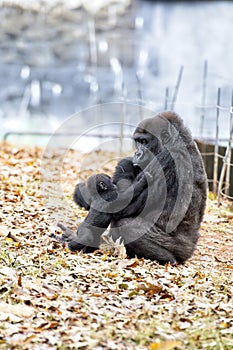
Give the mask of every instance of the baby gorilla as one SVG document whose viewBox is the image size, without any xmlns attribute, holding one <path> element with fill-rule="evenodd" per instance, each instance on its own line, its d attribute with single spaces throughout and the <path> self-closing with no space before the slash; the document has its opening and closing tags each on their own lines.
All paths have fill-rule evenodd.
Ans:
<svg viewBox="0 0 233 350">
<path fill-rule="evenodd" d="M 92 206 L 93 202 L 97 201 L 99 204 L 99 195 L 103 200 L 107 201 L 111 201 L 117 198 L 117 188 L 115 184 L 112 181 L 110 176 L 100 173 L 102 174 L 96 174 L 91 176 L 87 179 L 86 184 L 87 191 L 89 194 L 89 198 L 91 198 L 89 205 Z"/>
<path fill-rule="evenodd" d="M 134 166 L 131 157 L 120 160 L 117 165 L 116 170 L 112 179 L 107 174 L 99 174 L 90 176 L 87 181 L 76 185 L 75 191 L 73 196 L 75 203 L 89 211 L 85 219 L 80 225 L 78 229 L 79 235 L 60 223 L 57 226 L 63 230 L 62 237 L 51 233 L 51 237 L 62 243 L 66 243 L 70 251 L 82 250 L 84 252 L 93 252 L 100 243 L 102 234 L 110 224 L 114 215 L 115 221 L 119 217 L 137 215 L 140 213 L 147 198 L 148 192 L 148 186 L 151 182 L 152 178 L 148 172 L 143 172 L 137 173 L 141 170 Z M 143 192 L 142 198 L 135 203 L 135 199 Z M 133 180 L 138 173 L 137 181 Z"/>
<path fill-rule="evenodd" d="M 116 186 L 108 175 L 104 174 L 96 174 L 98 175 L 93 175 L 88 178 L 86 182 L 82 182 L 76 185 L 73 197 L 74 202 L 88 211 L 90 209 L 91 203 L 99 198 L 98 193 L 102 199 L 108 201 L 116 199 L 117 195 L 116 190 Z"/>
<path fill-rule="evenodd" d="M 82 183 L 77 185 L 75 190 L 74 197 L 75 202 L 89 211 L 85 221 L 80 225 L 82 230 L 87 230 L 86 234 L 90 236 L 90 231 L 92 227 L 106 227 L 111 219 L 111 215 L 101 210 L 106 210 L 105 205 L 106 202 L 113 201 L 118 197 L 117 188 L 108 175 L 104 174 L 97 174 L 91 176 L 87 179 L 86 183 Z M 53 233 L 49 235 L 52 239 L 53 238 L 62 243 L 67 243 L 70 250 L 77 250 L 79 243 L 75 242 L 75 247 L 72 248 L 72 241 L 78 236 L 59 222 L 58 227 L 62 229 L 63 233 L 62 236 L 57 235 Z M 90 252 L 94 250 L 94 248 L 88 247 L 84 248 L 80 246 L 85 252 Z M 89 218 L 91 218 L 91 225 L 89 228 Z M 93 239 L 97 239 L 94 236 Z"/>
<path fill-rule="evenodd" d="M 133 157 L 128 157 L 119 161 L 116 167 L 112 180 L 112 184 L 116 185 L 118 192 L 124 192 L 127 190 L 141 170 L 139 167 L 133 165 Z M 90 177 L 87 181 L 83 182 L 77 184 L 74 191 L 73 198 L 74 202 L 79 205 L 79 206 L 88 210 L 90 209 L 90 205 L 92 201 L 92 197 L 90 191 L 87 187 L 92 187 L 92 179 L 95 175 Z M 140 194 L 142 187 L 138 186 L 139 191 L 138 194 Z M 99 175 L 108 177 L 104 174 L 103 174 Z M 145 180 L 144 174 L 139 178 L 144 177 Z M 110 185 L 109 183 L 109 188 L 111 188 Z M 89 181 L 89 186 L 87 185 Z M 114 200 L 114 198 L 111 199 Z"/>
</svg>

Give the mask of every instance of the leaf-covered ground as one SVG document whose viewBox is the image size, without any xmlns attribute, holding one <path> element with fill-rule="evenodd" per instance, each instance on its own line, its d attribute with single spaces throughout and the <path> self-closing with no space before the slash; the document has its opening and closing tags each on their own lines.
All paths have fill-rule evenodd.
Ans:
<svg viewBox="0 0 233 350">
<path fill-rule="evenodd" d="M 233 349 L 233 234 L 232 230 L 233 216 L 225 207 L 218 208 L 215 201 L 209 201 L 201 231 L 201 236 L 195 255 L 183 266 L 159 266 L 157 263 L 141 259 L 125 259 L 114 257 L 99 251 L 94 254 L 71 253 L 48 237 L 47 233 L 56 232 L 56 221 L 62 221 L 74 228 L 85 217 L 85 213 L 72 203 L 72 192 L 78 178 L 82 179 L 96 171 L 94 164 L 99 163 L 103 170 L 111 174 L 114 161 L 105 163 L 106 155 L 98 152 L 88 158 L 86 163 L 83 155 L 70 151 L 62 160 L 51 152 L 45 155 L 42 163 L 42 150 L 20 148 L 5 144 L 0 144 L 0 246 L 0 349 L 136 349 L 166 350 L 171 349 Z M 41 183 L 41 177 L 49 163 L 50 167 Z M 108 155 L 108 159 L 114 159 L 114 155 Z M 40 189 L 42 185 L 44 189 L 43 196 Z M 63 192 L 59 186 L 61 180 Z"/>
</svg>

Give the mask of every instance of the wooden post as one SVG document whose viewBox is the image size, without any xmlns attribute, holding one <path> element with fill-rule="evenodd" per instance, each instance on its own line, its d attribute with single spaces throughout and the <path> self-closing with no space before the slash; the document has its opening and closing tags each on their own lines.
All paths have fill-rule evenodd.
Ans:
<svg viewBox="0 0 233 350">
<path fill-rule="evenodd" d="M 219 154 L 218 156 L 219 146 L 219 122 L 220 108 L 221 92 L 221 88 L 218 88 L 217 96 L 216 115 L 216 131 L 215 140 L 214 155 L 214 159 L 213 178 L 213 193 L 216 194 L 217 194 L 218 179 L 218 160 Z"/>
<path fill-rule="evenodd" d="M 165 111 L 168 110 L 168 106 L 169 94 L 169 87 L 166 87 L 165 94 L 164 109 Z"/>
<path fill-rule="evenodd" d="M 230 183 L 231 167 L 230 162 L 231 164 L 232 145 L 233 137 L 233 91 L 232 89 L 231 103 L 230 116 L 230 120 L 229 129 L 230 131 L 228 149 L 229 147 L 229 152 L 227 160 L 226 178 L 226 195 L 229 196 L 230 194 Z"/>
<path fill-rule="evenodd" d="M 206 98 L 207 84 L 208 66 L 208 62 L 206 59 L 204 62 L 203 74 L 202 87 L 201 110 L 201 118 L 200 133 L 201 139 L 203 136 L 204 126 L 205 116 L 205 112 Z"/>
<path fill-rule="evenodd" d="M 123 143 L 124 131 L 124 127 L 126 112 L 126 101 L 127 91 L 124 83 L 122 83 L 122 95 L 123 99 L 122 110 L 121 116 L 120 129 L 120 154 L 122 157 L 123 153 Z"/>
<path fill-rule="evenodd" d="M 98 61 L 97 55 L 97 51 L 96 34 L 95 21 L 94 19 L 90 19 L 88 22 L 88 26 L 89 42 L 89 50 L 90 62 L 91 66 L 97 67 L 97 59 Z"/>
<path fill-rule="evenodd" d="M 136 73 L 137 87 L 138 102 L 139 106 L 139 118 L 141 122 L 143 119 L 143 115 L 142 102 L 142 98 L 141 81 L 140 75 L 137 71 Z"/>
<path fill-rule="evenodd" d="M 175 107 L 176 100 L 178 95 L 179 90 L 182 78 L 184 66 L 182 65 L 180 68 L 176 84 L 174 92 L 172 99 L 171 106 L 171 111 L 173 111 Z"/>
</svg>

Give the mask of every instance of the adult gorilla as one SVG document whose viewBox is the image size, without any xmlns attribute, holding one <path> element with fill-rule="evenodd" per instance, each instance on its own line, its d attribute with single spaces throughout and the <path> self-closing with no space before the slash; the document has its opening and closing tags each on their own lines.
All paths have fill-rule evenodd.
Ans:
<svg viewBox="0 0 233 350">
<path fill-rule="evenodd" d="M 199 230 L 205 207 L 207 182 L 202 160 L 196 145 L 187 129 L 180 118 L 174 112 L 164 112 L 154 117 L 143 120 L 137 127 L 133 136 L 136 146 L 136 150 L 133 158 L 124 158 L 117 165 L 111 182 L 116 185 L 117 193 L 111 199 L 111 194 L 107 194 L 108 201 L 96 190 L 96 185 L 89 180 L 75 187 L 74 199 L 78 204 L 85 203 L 89 213 L 78 229 L 76 234 L 60 224 L 58 226 L 64 231 L 59 241 L 65 242 L 71 251 L 83 250 L 85 252 L 90 252 L 98 248 L 101 241 L 101 235 L 110 224 L 109 234 L 115 239 L 121 236 L 123 238 L 127 253 L 131 257 L 136 256 L 156 260 L 162 264 L 169 263 L 183 263 L 193 254 L 199 235 Z"/>
</svg>

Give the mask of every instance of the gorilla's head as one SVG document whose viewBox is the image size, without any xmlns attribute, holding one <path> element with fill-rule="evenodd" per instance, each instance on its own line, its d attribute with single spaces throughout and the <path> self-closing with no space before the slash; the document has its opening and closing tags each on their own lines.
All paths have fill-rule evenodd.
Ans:
<svg viewBox="0 0 233 350">
<path fill-rule="evenodd" d="M 101 194 L 106 191 L 116 191 L 116 185 L 112 183 L 111 179 L 108 175 L 104 174 L 100 173 L 102 174 L 98 174 L 90 176 L 87 181 L 87 188 L 88 190 L 92 195 Z"/>
<path fill-rule="evenodd" d="M 185 128 L 181 119 L 173 112 L 164 112 L 159 114 L 154 117 L 146 119 L 139 123 L 133 135 L 133 138 L 135 142 L 136 150 L 134 155 L 133 160 L 134 165 L 138 166 L 143 169 L 148 165 L 153 158 L 165 148 L 169 150 L 173 150 L 179 146 L 180 141 L 185 142 L 186 145 L 190 143 L 192 139 L 190 132 Z"/>
</svg>

